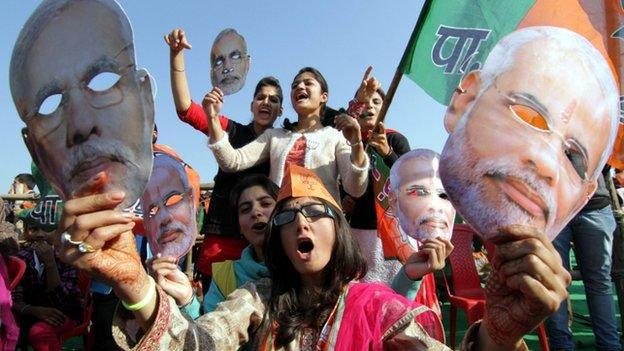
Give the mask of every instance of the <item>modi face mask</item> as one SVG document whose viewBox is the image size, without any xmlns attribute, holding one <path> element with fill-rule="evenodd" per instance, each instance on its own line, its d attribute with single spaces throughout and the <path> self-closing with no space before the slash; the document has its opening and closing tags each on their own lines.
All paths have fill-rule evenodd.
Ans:
<svg viewBox="0 0 624 351">
<path fill-rule="evenodd" d="M 596 181 L 605 163 L 614 140 L 618 113 L 617 89 L 610 69 L 602 55 L 582 37 L 565 29 L 550 27 L 530 27 L 513 33 L 502 39 L 491 52 L 482 70 L 469 73 L 452 99 L 444 120 L 450 134 L 442 153 L 440 173 L 445 189 L 462 217 L 488 240 L 502 235 L 501 227 L 514 224 L 530 225 L 543 230 L 552 241 L 576 213 L 581 210 L 596 189 Z"/>
<path fill-rule="evenodd" d="M 247 46 L 244 38 L 234 29 L 228 28 L 219 33 L 213 44 L 211 52 L 211 82 L 214 87 L 219 87 L 225 95 L 233 94 L 241 90 L 245 83 L 247 74 L 249 69 L 250 57 L 247 52 Z"/>
<path fill-rule="evenodd" d="M 140 196 L 149 177 L 152 162 L 151 133 L 153 126 L 153 104 L 151 86 L 147 71 L 136 69 L 131 25 L 121 7 L 113 0 L 96 0 L 46 1 L 37 8 L 23 28 L 16 42 L 11 62 L 10 75 L 11 90 L 18 113 L 26 125 L 22 133 L 26 144 L 37 166 L 64 200 L 90 193 L 89 186 L 97 180 L 107 180 L 97 191 L 125 191 L 126 197 L 120 208 L 131 206 Z"/>
<path fill-rule="evenodd" d="M 154 159 L 154 167 L 145 191 L 141 199 L 141 206 L 143 210 L 143 226 L 153 255 L 173 256 L 179 258 L 186 254 L 194 244 L 197 233 L 196 215 L 198 202 L 199 184 L 188 174 L 193 170 L 180 160 L 168 154 L 157 152 Z"/>
<path fill-rule="evenodd" d="M 415 149 L 401 156 L 394 164 L 390 171 L 391 192 L 390 197 L 390 211 L 397 218 L 400 229 L 401 235 L 416 250 L 419 242 L 438 237 L 450 239 L 454 223 L 455 211 L 442 185 L 438 172 L 440 159 L 438 154 L 433 151 L 424 149 Z"/>
</svg>

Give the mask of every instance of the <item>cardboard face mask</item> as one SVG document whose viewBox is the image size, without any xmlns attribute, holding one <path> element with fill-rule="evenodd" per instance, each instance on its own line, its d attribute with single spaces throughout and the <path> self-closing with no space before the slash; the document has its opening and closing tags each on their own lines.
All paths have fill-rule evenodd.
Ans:
<svg viewBox="0 0 624 351">
<path fill-rule="evenodd" d="M 197 232 L 196 215 L 197 204 L 196 197 L 198 193 L 191 184 L 183 163 L 171 156 L 161 153 L 155 154 L 153 171 L 141 200 L 141 206 L 143 210 L 143 223 L 146 236 L 150 245 L 151 251 L 154 256 L 159 253 L 165 256 L 181 257 L 187 253 L 194 244 Z"/>
<path fill-rule="evenodd" d="M 151 136 L 154 115 L 151 87 L 147 72 L 136 69 L 131 25 L 121 7 L 113 0 L 65 1 L 55 0 L 42 3 L 35 11 L 20 33 L 14 48 L 10 71 L 11 92 L 20 117 L 26 124 L 23 133 L 24 140 L 37 166 L 64 200 L 88 192 L 85 188 L 102 174 L 107 181 L 102 191 L 121 190 L 127 194 L 120 208 L 128 207 L 139 198 L 148 179 L 152 161 Z M 64 44 L 58 44 L 61 37 Z"/>
<path fill-rule="evenodd" d="M 249 68 L 250 58 L 247 52 L 247 46 L 244 38 L 234 29 L 229 28 L 220 32 L 217 36 L 213 44 L 210 57 L 211 63 L 211 82 L 214 87 L 219 87 L 225 95 L 233 94 L 239 91 L 243 88 Z"/>
<path fill-rule="evenodd" d="M 575 214 L 581 210 L 596 189 L 596 181 L 604 165 L 615 136 L 618 113 L 617 91 L 612 74 L 604 58 L 582 37 L 568 30 L 551 27 L 533 27 L 517 31 L 502 39 L 491 52 L 482 70 L 469 73 L 461 83 L 461 89 L 454 95 L 446 115 L 445 124 L 450 133 L 442 154 L 440 173 L 445 188 L 458 211 L 486 239 L 499 237 L 502 227 L 514 224 L 530 225 L 543 230 L 552 240 Z"/>
<path fill-rule="evenodd" d="M 440 158 L 438 154 L 433 151 L 424 149 L 415 149 L 401 156 L 394 164 L 390 171 L 390 178 L 391 188 L 389 196 L 389 211 L 398 221 L 402 241 L 409 243 L 413 250 L 417 250 L 419 242 L 438 237 L 451 238 L 455 214 L 455 210 L 448 198 L 440 180 L 438 171 Z"/>
</svg>

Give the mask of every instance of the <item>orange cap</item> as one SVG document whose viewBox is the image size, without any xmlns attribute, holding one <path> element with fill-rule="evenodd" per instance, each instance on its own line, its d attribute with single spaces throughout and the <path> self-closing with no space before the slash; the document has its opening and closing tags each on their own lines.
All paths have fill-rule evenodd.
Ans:
<svg viewBox="0 0 624 351">
<path fill-rule="evenodd" d="M 294 164 L 289 164 L 286 169 L 285 175 L 277 198 L 278 202 L 284 199 L 292 197 L 315 197 L 323 199 L 335 206 L 336 208 L 341 209 L 341 208 L 333 197 L 328 191 L 318 176 L 312 171 Z"/>
</svg>

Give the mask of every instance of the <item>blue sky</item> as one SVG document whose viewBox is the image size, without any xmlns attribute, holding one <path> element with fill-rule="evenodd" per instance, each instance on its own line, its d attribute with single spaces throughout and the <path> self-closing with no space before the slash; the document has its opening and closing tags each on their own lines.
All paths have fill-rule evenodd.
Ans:
<svg viewBox="0 0 624 351">
<path fill-rule="evenodd" d="M 294 1 L 211 1 L 119 0 L 133 24 L 138 65 L 149 70 L 157 82 L 156 119 L 159 129 L 159 142 L 173 146 L 200 174 L 203 181 L 210 181 L 218 169 L 213 156 L 206 146 L 206 137 L 178 120 L 172 100 L 169 79 L 168 49 L 162 37 L 175 27 L 184 28 L 193 47 L 186 55 L 186 66 L 192 97 L 198 102 L 211 87 L 209 73 L 209 53 L 213 39 L 220 30 L 229 27 L 237 29 L 246 39 L 251 60 L 251 65 L 245 87 L 236 94 L 226 97 L 222 113 L 244 124 L 251 120 L 250 104 L 255 84 L 262 76 L 273 75 L 279 79 L 285 92 L 284 113 L 275 126 L 281 126 L 283 117 L 296 118 L 288 97 L 290 83 L 301 66 L 317 67 L 329 81 L 329 106 L 336 107 L 346 106 L 358 86 L 367 65 L 374 65 L 373 73 L 382 83 L 384 88 L 388 87 L 419 14 L 423 1 L 345 0 L 336 1 L 324 0 L 314 2 Z M 6 192 L 16 174 L 30 171 L 30 157 L 21 139 L 20 130 L 24 125 L 17 115 L 9 90 L 8 71 L 11 52 L 22 25 L 39 2 L 28 0 L 4 0 L 0 20 L 3 25 L 3 37 L 0 41 L 0 117 L 2 121 L 0 163 L 0 193 Z M 447 136 L 442 124 L 444 107 L 429 97 L 412 81 L 404 76 L 386 118 L 386 127 L 397 129 L 409 139 L 412 148 L 429 148 L 440 152 Z"/>
</svg>

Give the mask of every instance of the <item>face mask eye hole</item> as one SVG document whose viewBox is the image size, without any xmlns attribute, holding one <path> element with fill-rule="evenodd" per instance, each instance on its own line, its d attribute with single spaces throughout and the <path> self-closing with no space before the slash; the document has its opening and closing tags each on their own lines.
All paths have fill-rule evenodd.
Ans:
<svg viewBox="0 0 624 351">
<path fill-rule="evenodd" d="M 166 207 L 172 206 L 182 201 L 183 197 L 181 194 L 175 194 L 171 196 L 166 200 L 165 205 Z"/>
<path fill-rule="evenodd" d="M 54 94 L 49 96 L 45 99 L 44 100 L 39 107 L 38 112 L 39 115 L 43 116 L 47 116 L 53 113 L 57 110 L 60 105 L 62 101 L 62 94 Z"/>
<path fill-rule="evenodd" d="M 587 172 L 587 167 L 582 154 L 576 150 L 572 149 L 565 150 L 565 154 L 574 169 L 581 179 L 585 180 Z"/>
<path fill-rule="evenodd" d="M 532 108 L 524 105 L 517 104 L 508 106 L 514 115 L 525 123 L 537 129 L 545 131 L 549 130 L 548 124 L 543 116 L 538 112 Z"/>
<path fill-rule="evenodd" d="M 115 73 L 109 72 L 102 72 L 91 79 L 88 85 L 88 88 L 94 91 L 99 92 L 103 92 L 113 87 L 119 80 L 121 76 Z"/>
</svg>

